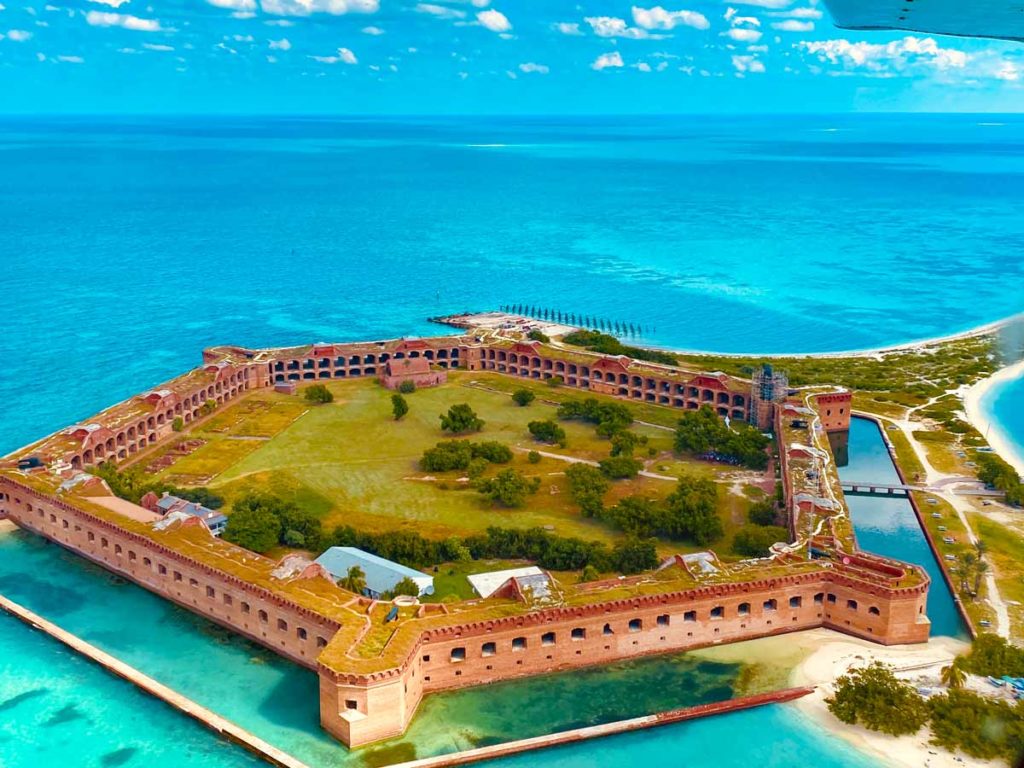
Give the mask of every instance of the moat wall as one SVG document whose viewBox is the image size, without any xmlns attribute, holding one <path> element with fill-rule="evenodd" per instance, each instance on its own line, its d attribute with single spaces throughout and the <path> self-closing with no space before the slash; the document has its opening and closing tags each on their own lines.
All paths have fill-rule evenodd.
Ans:
<svg viewBox="0 0 1024 768">
<path fill-rule="evenodd" d="M 353 747 L 404 733 L 425 693 L 522 677 L 818 627 L 827 627 L 885 644 L 924 642 L 930 629 L 923 611 L 928 584 L 892 590 L 851 579 L 838 570 L 828 570 L 582 606 L 545 609 L 518 616 L 428 630 L 398 666 L 370 675 L 344 675 L 315 662 L 338 627 L 336 623 L 268 591 L 191 559 L 148 538 L 7 478 L 0 478 L 0 512 L 23 528 L 35 532 L 184 607 L 319 672 L 321 720 L 326 730 Z"/>
</svg>

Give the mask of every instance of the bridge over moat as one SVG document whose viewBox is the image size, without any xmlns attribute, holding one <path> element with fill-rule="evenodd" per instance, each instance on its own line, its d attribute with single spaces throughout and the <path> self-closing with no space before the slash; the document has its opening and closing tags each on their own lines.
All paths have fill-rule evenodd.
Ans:
<svg viewBox="0 0 1024 768">
<path fill-rule="evenodd" d="M 945 485 L 931 485 L 861 481 L 844 481 L 839 484 L 844 494 L 855 496 L 892 496 L 905 498 L 913 491 L 932 493 L 938 493 L 951 490 Z M 980 487 L 976 481 L 970 479 L 974 487 L 952 488 L 951 492 L 957 495 L 964 495 L 984 497 L 1003 497 L 1005 493 L 1001 491 Z"/>
</svg>

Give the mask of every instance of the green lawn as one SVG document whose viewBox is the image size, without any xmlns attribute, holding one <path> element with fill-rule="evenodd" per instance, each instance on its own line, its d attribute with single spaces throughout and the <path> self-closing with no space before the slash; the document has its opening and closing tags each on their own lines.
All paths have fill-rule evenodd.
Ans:
<svg viewBox="0 0 1024 768">
<path fill-rule="evenodd" d="M 327 529 L 343 523 L 368 531 L 410 529 L 432 538 L 478 533 L 493 525 L 516 527 L 542 526 L 559 535 L 614 542 L 622 536 L 602 523 L 583 518 L 569 498 L 563 472 L 569 463 L 545 456 L 538 465 L 527 462 L 527 452 L 535 448 L 572 457 L 597 460 L 607 456 L 611 443 L 597 437 L 592 424 L 561 422 L 569 440 L 566 449 L 535 444 L 525 427 L 530 420 L 555 418 L 556 405 L 540 401 L 555 391 L 561 399 L 573 393 L 537 385 L 538 401 L 521 408 L 494 384 L 516 384 L 502 376 L 455 372 L 446 386 L 419 390 L 407 397 L 411 410 L 400 423 L 391 418 L 390 392 L 370 380 L 328 383 L 336 401 L 326 406 L 307 406 L 301 399 L 264 391 L 246 399 L 275 404 L 269 411 L 257 408 L 260 424 L 288 425 L 268 440 L 233 440 L 222 434 L 194 454 L 178 462 L 169 472 L 200 468 L 214 479 L 209 483 L 229 500 L 255 486 L 287 495 L 323 518 Z M 520 509 L 497 509 L 458 479 L 458 472 L 432 477 L 420 470 L 417 463 L 424 450 L 449 437 L 440 431 L 439 414 L 458 402 L 468 402 L 486 423 L 483 432 L 465 437 L 474 440 L 496 440 L 514 448 L 513 467 L 542 480 L 540 490 Z M 640 449 L 649 470 L 673 476 L 685 471 L 727 477 L 736 470 L 706 463 L 685 462 L 671 454 L 673 432 L 636 424 L 634 430 L 647 438 L 656 455 L 650 458 Z M 748 503 L 741 481 L 734 492 L 723 482 L 720 505 L 728 536 L 716 548 L 727 556 L 732 533 L 743 521 Z M 635 492 L 660 498 L 675 488 L 672 481 L 640 478 L 616 482 L 607 497 L 608 504 Z M 637 403 L 636 412 L 652 422 L 671 424 L 678 415 L 669 409 Z M 255 417 L 234 419 L 227 408 L 222 418 L 232 434 Z M 665 552 L 693 549 L 673 542 L 664 546 Z M 272 416 L 276 407 L 288 411 L 287 419 Z"/>
</svg>

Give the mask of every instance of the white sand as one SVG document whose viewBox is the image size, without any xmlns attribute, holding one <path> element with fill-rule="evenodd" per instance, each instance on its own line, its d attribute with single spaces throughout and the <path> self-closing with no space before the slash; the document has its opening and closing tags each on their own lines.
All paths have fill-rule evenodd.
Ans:
<svg viewBox="0 0 1024 768">
<path fill-rule="evenodd" d="M 963 394 L 964 409 L 968 420 L 988 441 L 994 450 L 1024 476 L 1024 457 L 1017 446 L 1011 441 L 1001 429 L 999 424 L 988 417 L 981 404 L 983 398 L 993 387 L 1024 376 L 1024 359 L 997 372 L 992 376 L 981 381 L 967 389 Z"/>
<path fill-rule="evenodd" d="M 825 730 L 842 738 L 859 750 L 879 760 L 885 765 L 900 768 L 956 768 L 964 766 L 990 766 L 1002 764 L 982 761 L 962 755 L 955 755 L 929 744 L 930 735 L 927 728 L 912 736 L 894 737 L 842 723 L 828 711 L 825 701 L 833 692 L 832 682 L 852 667 L 863 665 L 876 660 L 892 665 L 900 676 L 912 681 L 919 677 L 937 678 L 942 666 L 948 664 L 957 653 L 966 649 L 967 645 L 951 638 L 934 638 L 926 644 L 885 647 L 825 630 L 816 630 L 804 634 L 817 636 L 820 643 L 817 649 L 792 671 L 791 681 L 793 685 L 817 685 L 814 693 L 796 701 L 793 705 Z M 900 668 L 916 667 L 901 673 Z M 916 669 L 920 665 L 930 665 Z"/>
</svg>

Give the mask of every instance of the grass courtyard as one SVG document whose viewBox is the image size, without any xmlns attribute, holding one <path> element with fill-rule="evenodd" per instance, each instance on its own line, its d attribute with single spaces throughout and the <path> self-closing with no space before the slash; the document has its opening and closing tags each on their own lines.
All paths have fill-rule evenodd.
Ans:
<svg viewBox="0 0 1024 768">
<path fill-rule="evenodd" d="M 446 386 L 419 390 L 407 396 L 411 411 L 398 423 L 392 418 L 389 392 L 370 379 L 327 383 L 336 399 L 330 405 L 311 405 L 301 398 L 263 390 L 225 408 L 186 437 L 206 440 L 203 446 L 172 464 L 159 476 L 181 482 L 208 485 L 230 501 L 250 489 L 264 489 L 289 497 L 322 519 L 327 530 L 343 523 L 365 531 L 412 530 L 431 538 L 478 533 L 490 526 L 542 527 L 556 534 L 614 543 L 624 535 L 599 521 L 584 518 L 570 498 L 564 474 L 568 461 L 549 456 L 532 465 L 526 457 L 533 448 L 564 457 L 595 461 L 607 457 L 611 443 L 597 436 L 593 425 L 574 421 L 559 422 L 567 434 L 567 448 L 537 444 L 526 430 L 529 421 L 555 418 L 557 403 L 585 393 L 492 374 L 453 372 Z M 473 441 L 494 440 L 509 446 L 515 455 L 511 464 L 489 467 L 488 476 L 508 465 L 541 480 L 540 490 L 519 509 L 497 508 L 459 478 L 460 472 L 427 474 L 417 464 L 424 450 L 451 436 L 440 430 L 439 415 L 456 403 L 468 403 L 486 423 L 483 432 L 462 436 Z M 673 426 L 678 416 L 670 409 L 640 403 L 630 405 L 638 422 L 631 429 L 649 440 L 637 453 L 648 471 L 674 478 L 685 471 L 720 479 L 719 508 L 727 534 L 714 548 L 727 556 L 733 532 L 742 524 L 753 492 L 747 483 L 757 477 L 732 467 L 683 460 L 672 454 Z M 614 483 L 605 500 L 608 504 L 633 493 L 662 498 L 674 489 L 673 480 L 641 477 Z M 534 389 L 538 398 L 528 407 L 517 407 L 508 394 L 520 386 Z M 664 543 L 663 552 L 692 550 L 683 542 Z"/>
</svg>

